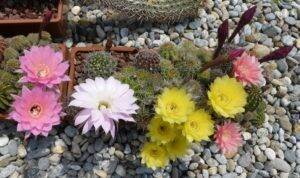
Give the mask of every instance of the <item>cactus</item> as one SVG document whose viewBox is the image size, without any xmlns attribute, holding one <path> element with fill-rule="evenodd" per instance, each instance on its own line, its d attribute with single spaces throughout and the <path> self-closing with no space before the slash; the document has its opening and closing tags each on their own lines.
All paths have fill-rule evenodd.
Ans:
<svg viewBox="0 0 300 178">
<path fill-rule="evenodd" d="M 49 33 L 45 31 L 44 30 L 41 34 L 41 38 L 39 41 L 39 34 L 37 33 L 31 33 L 27 35 L 27 38 L 31 45 L 46 44 L 51 42 L 52 40 L 50 33 Z"/>
<path fill-rule="evenodd" d="M 161 23 L 165 22 L 170 23 L 177 22 L 189 17 L 193 17 L 197 15 L 198 9 L 202 4 L 202 0 L 102 0 L 103 3 L 114 10 L 118 11 L 124 16 L 132 18 L 139 21 L 150 22 L 157 22 Z"/>
<path fill-rule="evenodd" d="M 107 78 L 112 75 L 116 70 L 118 62 L 114 60 L 110 54 L 106 52 L 95 52 L 90 54 L 89 53 L 87 60 L 84 61 L 84 73 L 85 79 L 88 78 L 102 77 Z"/>
<path fill-rule="evenodd" d="M 5 49 L 3 54 L 4 56 L 4 60 L 17 59 L 18 59 L 20 54 L 19 53 L 18 51 L 11 47 L 9 47 Z"/>
<path fill-rule="evenodd" d="M 256 118 L 252 120 L 251 119 L 251 123 L 255 125 L 260 126 L 264 123 L 265 119 L 265 113 L 266 105 L 264 101 L 260 101 L 256 109 Z"/>
<path fill-rule="evenodd" d="M 5 67 L 7 71 L 9 71 L 13 72 L 20 68 L 20 61 L 17 59 L 10 59 L 5 62 Z"/>
<path fill-rule="evenodd" d="M 263 100 L 262 92 L 260 88 L 256 86 L 253 86 L 247 90 L 248 95 L 247 100 L 247 105 L 245 106 L 245 110 L 248 111 L 252 111 L 256 110 L 259 105 Z"/>
<path fill-rule="evenodd" d="M 163 58 L 160 62 L 160 70 L 161 68 L 160 72 L 162 76 L 165 80 L 170 80 L 175 78 L 179 78 L 180 77 L 179 73 L 170 60 L 164 59 Z"/>
<path fill-rule="evenodd" d="M 149 120 L 153 117 L 154 112 L 154 108 L 153 107 L 155 103 L 156 99 L 155 95 L 159 92 L 162 87 L 163 83 L 162 76 L 158 73 L 152 73 L 148 71 L 142 69 L 138 69 L 132 66 L 127 66 L 129 67 L 125 67 L 119 72 L 115 73 L 115 77 L 124 83 L 130 84 L 129 85 L 131 89 L 133 89 L 138 100 L 137 102 L 140 107 L 137 114 L 136 119 L 137 117 L 137 124 L 139 129 L 146 129 L 147 124 Z"/>
<path fill-rule="evenodd" d="M 160 46 L 159 50 L 159 54 L 160 54 L 162 58 L 173 61 L 173 60 L 177 58 L 178 54 L 177 47 L 176 48 L 175 44 L 171 43 L 164 43 L 164 44 Z"/>
<path fill-rule="evenodd" d="M 23 52 L 23 50 L 31 46 L 31 44 L 29 40 L 23 35 L 20 35 L 13 37 L 10 42 L 9 44 L 11 45 L 9 46 L 20 52 Z"/>
<path fill-rule="evenodd" d="M 0 111 L 7 111 L 7 110 L 10 106 L 11 100 L 12 102 L 12 98 L 11 94 L 15 94 L 16 93 L 16 89 L 12 86 L 14 85 L 3 84 L 5 83 L 0 82 Z"/>
<path fill-rule="evenodd" d="M 0 81 L 3 83 L 8 84 L 13 83 L 13 84 L 17 82 L 18 80 L 18 76 L 15 76 L 17 75 L 11 73 L 4 70 L 1 70 L 0 68 Z"/>
<path fill-rule="evenodd" d="M 146 49 L 139 51 L 136 55 L 134 61 L 134 65 L 139 68 L 142 69 L 144 69 L 153 72 L 158 72 L 160 68 L 159 67 L 160 59 L 160 55 L 155 51 L 151 49 Z"/>
<path fill-rule="evenodd" d="M 4 51 L 6 48 L 7 47 L 6 44 L 5 40 L 0 37 L 0 64 L 1 62 L 4 58 Z"/>
</svg>

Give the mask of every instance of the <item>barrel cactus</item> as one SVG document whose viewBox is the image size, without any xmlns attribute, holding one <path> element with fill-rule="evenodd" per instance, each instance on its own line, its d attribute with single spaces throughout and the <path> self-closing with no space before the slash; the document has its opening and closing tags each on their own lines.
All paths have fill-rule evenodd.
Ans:
<svg viewBox="0 0 300 178">
<path fill-rule="evenodd" d="M 203 4 L 203 0 L 102 0 L 104 4 L 113 9 L 128 17 L 132 18 L 139 21 L 149 22 L 157 22 L 161 23 L 165 22 L 170 23 L 177 22 L 189 17 L 193 17 L 197 15 L 198 10 L 197 9 Z"/>
</svg>

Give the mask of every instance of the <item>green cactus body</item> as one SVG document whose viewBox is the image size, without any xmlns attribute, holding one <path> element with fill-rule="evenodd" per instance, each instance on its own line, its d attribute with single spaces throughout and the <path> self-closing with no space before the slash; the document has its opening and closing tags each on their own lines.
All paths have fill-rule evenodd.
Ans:
<svg viewBox="0 0 300 178">
<path fill-rule="evenodd" d="M 255 117 L 254 117 L 249 121 L 253 124 L 257 126 L 261 126 L 265 121 L 265 115 L 266 105 L 264 101 L 260 101 L 256 109 L 253 113 L 254 113 Z"/>
<path fill-rule="evenodd" d="M 0 111 L 7 111 L 9 109 L 11 101 L 12 101 L 12 97 L 11 94 L 16 94 L 16 89 L 11 85 L 2 83 L 1 81 L 0 84 Z"/>
<path fill-rule="evenodd" d="M 166 43 L 162 45 L 161 45 L 159 49 L 159 54 L 160 54 L 162 58 L 173 61 L 173 60 L 177 58 L 178 54 L 177 47 L 176 48 L 175 44 L 171 43 Z"/>
<path fill-rule="evenodd" d="M 102 0 L 103 3 L 113 9 L 120 12 L 123 15 L 134 19 L 140 21 L 149 22 L 158 22 L 160 23 L 165 22 L 170 23 L 177 22 L 189 17 L 193 17 L 197 15 L 198 9 L 202 4 L 202 0 Z"/>
<path fill-rule="evenodd" d="M 149 120 L 153 117 L 154 109 L 153 107 L 155 103 L 156 97 L 156 92 L 157 94 L 160 90 L 163 84 L 162 76 L 158 73 L 152 73 L 148 71 L 142 69 L 138 69 L 132 66 L 127 66 L 129 67 L 125 67 L 119 72 L 115 73 L 115 77 L 124 83 L 128 84 L 129 85 L 131 89 L 135 91 L 135 96 L 137 97 L 138 101 L 137 101 L 140 108 L 138 111 L 137 116 L 136 115 L 138 127 L 140 129 L 146 129 L 147 124 Z"/>
<path fill-rule="evenodd" d="M 6 61 L 5 64 L 6 70 L 13 72 L 14 72 L 18 69 L 20 68 L 20 61 L 17 59 L 10 59 Z"/>
<path fill-rule="evenodd" d="M 31 33 L 27 35 L 27 38 L 31 45 L 37 45 L 41 43 L 44 44 L 50 43 L 52 40 L 50 33 L 49 33 L 45 31 L 44 30 L 41 34 L 41 38 L 39 41 L 39 34 L 37 33 Z"/>
<path fill-rule="evenodd" d="M 19 53 L 18 51 L 11 47 L 9 47 L 5 49 L 3 53 L 4 59 L 4 60 L 17 59 L 18 59 L 20 54 Z"/>
<path fill-rule="evenodd" d="M 10 43 L 10 47 L 11 47 L 20 52 L 21 52 L 25 49 L 31 46 L 31 44 L 29 40 L 24 36 L 22 35 L 18 35 L 20 36 L 16 36 L 11 39 Z"/>
<path fill-rule="evenodd" d="M 89 53 L 88 59 L 84 61 L 84 73 L 85 79 L 89 78 L 102 77 L 107 78 L 111 76 L 116 70 L 118 63 L 117 61 L 113 60 L 110 54 L 111 53 L 103 52 L 95 52 L 90 54 Z"/>
<path fill-rule="evenodd" d="M 170 80 L 176 78 L 178 78 L 180 76 L 179 73 L 170 60 L 164 59 L 163 58 L 160 62 L 160 70 L 161 68 L 160 72 L 162 76 L 165 80 Z"/>
<path fill-rule="evenodd" d="M 246 111 L 253 111 L 257 109 L 259 105 L 263 100 L 262 92 L 260 88 L 255 86 L 252 87 L 247 90 L 248 94 L 247 100 L 247 104 L 245 108 Z"/>
</svg>

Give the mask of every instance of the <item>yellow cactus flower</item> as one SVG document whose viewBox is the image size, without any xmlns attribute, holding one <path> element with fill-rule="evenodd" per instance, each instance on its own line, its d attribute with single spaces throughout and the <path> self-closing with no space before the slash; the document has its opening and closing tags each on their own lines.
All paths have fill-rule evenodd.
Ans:
<svg viewBox="0 0 300 178">
<path fill-rule="evenodd" d="M 174 160 L 185 155 L 187 151 L 189 144 L 188 140 L 180 133 L 177 133 L 177 135 L 174 140 L 166 144 L 166 148 L 168 153 L 171 160 Z"/>
<path fill-rule="evenodd" d="M 169 161 L 168 155 L 166 150 L 164 146 L 153 142 L 146 142 L 143 147 L 141 153 L 142 160 L 140 161 L 144 164 L 146 164 L 146 166 L 152 168 L 154 171 L 156 168 L 163 167 L 164 167 L 168 165 Z"/>
<path fill-rule="evenodd" d="M 194 141 L 209 140 L 209 136 L 213 134 L 214 132 L 214 123 L 209 114 L 205 111 L 201 109 L 199 110 L 198 110 L 189 115 L 187 120 L 183 127 L 182 133 L 188 140 L 190 142 Z"/>
<path fill-rule="evenodd" d="M 215 112 L 221 115 L 226 118 L 233 118 L 236 114 L 244 112 L 245 110 L 244 108 L 247 103 L 247 94 L 244 88 L 243 87 L 242 83 L 238 82 L 235 78 L 231 78 L 226 75 L 226 76 L 216 78 L 214 82 L 212 83 L 210 87 L 210 91 L 208 91 L 208 95 L 209 101 Z"/>
<path fill-rule="evenodd" d="M 183 89 L 174 88 L 168 89 L 168 88 L 163 91 L 163 92 L 158 98 L 156 109 L 156 113 L 161 116 L 163 120 L 172 124 L 174 123 L 178 123 L 178 124 L 186 121 L 187 117 L 187 115 L 194 111 L 195 107 L 195 103 L 191 100 L 191 96 Z"/>
<path fill-rule="evenodd" d="M 172 126 L 170 123 L 164 121 L 158 116 L 155 117 L 155 118 L 151 120 L 150 124 L 148 125 L 148 129 L 149 131 L 148 136 L 150 136 L 151 141 L 160 143 L 165 144 L 168 142 L 172 141 L 175 138 L 176 134 L 176 129 L 173 124 Z"/>
</svg>

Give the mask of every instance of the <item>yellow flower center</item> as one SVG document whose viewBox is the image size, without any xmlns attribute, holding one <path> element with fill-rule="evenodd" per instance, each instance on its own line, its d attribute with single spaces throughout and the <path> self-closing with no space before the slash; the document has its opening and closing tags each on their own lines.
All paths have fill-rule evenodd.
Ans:
<svg viewBox="0 0 300 178">
<path fill-rule="evenodd" d="M 167 126 L 163 125 L 162 124 L 159 128 L 159 132 L 162 133 L 166 133 L 167 131 Z"/>
<path fill-rule="evenodd" d="M 219 93 L 221 94 L 217 94 L 219 95 L 217 96 L 220 102 L 225 103 L 223 104 L 228 104 L 230 100 L 229 99 L 224 93 Z"/>
<path fill-rule="evenodd" d="M 178 106 L 174 103 L 168 103 L 166 107 L 166 108 L 169 114 L 170 113 L 176 113 L 178 109 Z"/>
<path fill-rule="evenodd" d="M 50 72 L 49 73 L 49 69 L 48 66 L 42 65 L 38 71 L 37 74 L 38 77 L 41 78 L 47 77 Z"/>
<path fill-rule="evenodd" d="M 198 128 L 198 123 L 195 121 L 191 121 L 190 123 L 190 127 L 195 130 Z"/>
<path fill-rule="evenodd" d="M 160 153 L 159 150 L 155 149 L 153 149 L 150 151 L 150 155 L 153 157 L 159 157 Z"/>
<path fill-rule="evenodd" d="M 100 102 L 98 108 L 100 110 L 106 109 L 110 108 L 110 106 L 108 102 L 102 101 L 104 102 Z"/>
<path fill-rule="evenodd" d="M 40 114 L 42 111 L 42 110 L 41 106 L 40 106 L 36 104 L 34 104 L 30 109 L 30 115 L 35 118 L 37 118 Z"/>
</svg>

